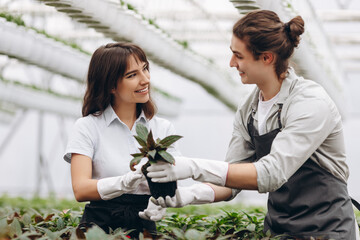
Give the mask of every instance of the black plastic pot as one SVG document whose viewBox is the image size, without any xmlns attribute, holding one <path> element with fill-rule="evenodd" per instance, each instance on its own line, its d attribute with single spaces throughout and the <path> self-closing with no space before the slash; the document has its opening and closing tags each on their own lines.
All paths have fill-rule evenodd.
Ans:
<svg viewBox="0 0 360 240">
<path fill-rule="evenodd" d="M 172 197 L 176 195 L 175 194 L 177 187 L 177 183 L 176 181 L 164 183 L 156 183 L 151 181 L 151 180 L 152 179 L 147 177 L 147 172 L 146 168 L 151 165 L 150 164 L 149 162 L 142 166 L 142 171 L 146 178 L 148 183 L 151 195 L 156 199 L 159 197 L 163 197 L 164 199 L 167 195 L 168 196 Z"/>
</svg>

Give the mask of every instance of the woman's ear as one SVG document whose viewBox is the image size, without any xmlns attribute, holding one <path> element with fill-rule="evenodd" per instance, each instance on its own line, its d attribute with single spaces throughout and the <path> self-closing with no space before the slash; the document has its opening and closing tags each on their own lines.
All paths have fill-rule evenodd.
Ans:
<svg viewBox="0 0 360 240">
<path fill-rule="evenodd" d="M 264 63 L 268 64 L 272 64 L 273 63 L 275 58 L 274 59 L 274 54 L 270 52 L 266 52 L 262 54 L 262 56 Z"/>
</svg>

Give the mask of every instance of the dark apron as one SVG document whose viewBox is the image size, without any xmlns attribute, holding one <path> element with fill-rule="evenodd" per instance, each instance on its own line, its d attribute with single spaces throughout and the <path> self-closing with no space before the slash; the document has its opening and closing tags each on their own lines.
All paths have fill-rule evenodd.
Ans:
<svg viewBox="0 0 360 240">
<path fill-rule="evenodd" d="M 124 194 L 119 197 L 109 200 L 90 201 L 90 204 L 86 204 L 84 212 L 81 220 L 79 226 L 80 229 L 85 230 L 95 224 L 102 228 L 107 233 L 109 233 L 109 228 L 114 230 L 120 227 L 125 230 L 130 230 L 135 229 L 128 235 L 133 238 L 137 238 L 140 232 L 143 232 L 145 228 L 150 233 L 156 233 L 156 227 L 155 222 L 147 220 L 141 219 L 138 215 L 139 212 L 144 210 L 147 206 L 150 195 L 142 195 Z"/>
<path fill-rule="evenodd" d="M 285 235 L 284 239 L 293 238 L 309 239 L 314 236 L 317 239 L 344 239 L 349 240 L 356 239 L 355 234 L 355 220 L 351 200 L 347 191 L 347 184 L 323 169 L 309 158 L 283 186 L 274 192 L 269 192 L 268 202 L 267 206 L 268 210 L 264 223 L 264 232 L 270 230 L 273 235 Z M 280 119 L 282 105 L 280 105 L 278 112 L 278 120 L 279 128 L 275 129 L 270 132 L 260 136 L 253 124 L 253 118 L 251 114 L 248 126 L 248 130 L 255 148 L 256 158 L 258 160 L 262 157 L 270 153 L 272 143 L 277 134 L 280 132 L 282 127 Z"/>
</svg>

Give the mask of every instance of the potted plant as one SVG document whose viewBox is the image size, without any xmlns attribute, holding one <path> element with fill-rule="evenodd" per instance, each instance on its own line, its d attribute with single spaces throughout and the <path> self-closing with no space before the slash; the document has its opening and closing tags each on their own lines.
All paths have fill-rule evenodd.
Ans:
<svg viewBox="0 0 360 240">
<path fill-rule="evenodd" d="M 141 169 L 147 180 L 150 190 L 152 196 L 156 198 L 170 196 L 170 197 L 174 196 L 177 188 L 177 182 L 157 183 L 152 182 L 150 178 L 147 177 L 147 167 L 154 163 L 158 161 L 162 161 L 167 162 L 170 164 L 175 164 L 175 160 L 171 154 L 167 152 L 168 147 L 169 147 L 178 140 L 183 137 L 178 135 L 171 135 L 161 139 L 154 140 L 153 135 L 151 129 L 149 133 L 147 128 L 139 122 L 136 126 L 136 131 L 137 135 L 134 136 L 137 141 L 140 145 L 140 153 L 131 154 L 134 158 L 130 162 L 130 170 L 135 171 L 134 166 L 140 162 L 142 158 L 147 157 L 148 161 L 143 165 Z"/>
</svg>

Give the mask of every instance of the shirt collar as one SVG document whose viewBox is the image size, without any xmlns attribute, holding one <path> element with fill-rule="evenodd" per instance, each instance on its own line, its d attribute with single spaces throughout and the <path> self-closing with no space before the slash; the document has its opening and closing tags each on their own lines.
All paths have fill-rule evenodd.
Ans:
<svg viewBox="0 0 360 240">
<path fill-rule="evenodd" d="M 119 122 L 122 122 L 118 117 L 110 104 L 109 105 L 103 112 L 106 124 L 106 126 L 108 126 L 116 119 L 118 119 Z M 142 111 L 140 115 L 136 120 L 135 123 L 139 122 L 140 121 L 146 124 L 149 120 L 146 117 L 143 111 Z"/>
<path fill-rule="evenodd" d="M 135 123 L 140 122 L 147 124 L 149 120 L 147 119 L 144 113 L 144 111 L 142 111 L 140 115 L 136 120 Z"/>
<path fill-rule="evenodd" d="M 294 86 L 297 81 L 294 80 L 297 80 L 299 78 L 292 67 L 289 67 L 288 69 L 286 78 L 283 81 L 281 85 L 280 91 L 278 94 L 278 98 L 276 102 L 278 104 L 283 104 L 287 98 L 290 94 L 290 92 Z M 255 94 L 253 95 L 252 104 L 252 111 L 255 112 L 256 112 L 259 99 L 259 96 L 260 90 L 257 86 L 255 89 Z"/>
<path fill-rule="evenodd" d="M 284 79 L 280 89 L 279 96 L 277 102 L 279 104 L 283 104 L 287 98 L 290 94 L 290 93 L 297 81 L 299 77 L 296 74 L 293 68 L 289 67 L 288 70 L 286 78 Z"/>
</svg>

